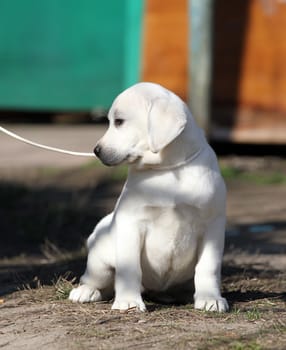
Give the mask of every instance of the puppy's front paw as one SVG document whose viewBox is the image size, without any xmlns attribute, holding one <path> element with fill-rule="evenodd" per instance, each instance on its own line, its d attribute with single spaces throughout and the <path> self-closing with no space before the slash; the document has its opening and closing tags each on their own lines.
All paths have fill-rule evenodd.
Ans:
<svg viewBox="0 0 286 350">
<path fill-rule="evenodd" d="M 139 300 L 139 298 L 137 299 L 134 298 L 133 300 L 123 299 L 115 299 L 115 300 L 112 306 L 112 310 L 118 310 L 125 311 L 129 309 L 135 309 L 142 312 L 146 311 L 146 307 L 141 297 Z"/>
<path fill-rule="evenodd" d="M 202 298 L 198 297 L 195 299 L 195 303 L 194 305 L 195 309 L 203 310 L 207 311 L 224 312 L 228 311 L 229 309 L 228 303 L 227 303 L 226 299 L 221 297 L 215 298 L 210 297 L 208 298 Z"/>
<path fill-rule="evenodd" d="M 69 299 L 70 301 L 83 303 L 100 301 L 102 300 L 101 292 L 100 294 L 99 290 L 93 288 L 85 284 L 83 284 L 72 290 L 69 295 Z"/>
</svg>

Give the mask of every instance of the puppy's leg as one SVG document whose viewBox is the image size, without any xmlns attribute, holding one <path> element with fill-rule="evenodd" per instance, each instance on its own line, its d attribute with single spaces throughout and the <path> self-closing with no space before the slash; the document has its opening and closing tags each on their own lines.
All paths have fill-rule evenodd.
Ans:
<svg viewBox="0 0 286 350">
<path fill-rule="evenodd" d="M 70 292 L 69 299 L 74 302 L 79 302 L 83 303 L 90 302 L 94 302 L 111 299 L 113 294 L 114 273 L 112 269 L 107 267 L 103 262 L 98 259 L 93 259 L 90 266 L 90 257 L 89 255 L 86 271 L 80 280 L 80 285 L 76 288 L 75 288 Z"/>
<path fill-rule="evenodd" d="M 115 300 L 111 309 L 122 310 L 126 310 L 131 308 L 135 308 L 141 311 L 145 311 L 146 308 L 141 295 L 141 281 L 142 277 L 141 264 L 142 237 L 138 231 L 138 225 L 130 223 L 130 218 L 127 218 L 121 217 L 116 219 L 116 258 L 115 290 Z"/>
<path fill-rule="evenodd" d="M 76 288 L 75 288 L 70 292 L 69 299 L 75 302 L 81 302 L 83 303 L 110 299 L 113 295 L 114 275 L 114 257 L 115 253 L 114 246 L 114 241 L 110 231 L 110 226 L 112 219 L 112 215 L 109 215 L 99 222 L 94 231 L 87 240 L 88 254 L 87 265 L 86 270 L 80 281 L 80 285 Z"/>
<path fill-rule="evenodd" d="M 207 311 L 216 311 L 223 312 L 228 310 L 228 305 L 226 299 L 222 298 L 220 293 L 221 273 L 221 264 L 224 245 L 224 241 L 225 217 L 219 217 L 210 224 L 201 244 L 198 260 L 195 271 L 195 284 L 194 307 L 197 309 L 203 309 Z"/>
</svg>

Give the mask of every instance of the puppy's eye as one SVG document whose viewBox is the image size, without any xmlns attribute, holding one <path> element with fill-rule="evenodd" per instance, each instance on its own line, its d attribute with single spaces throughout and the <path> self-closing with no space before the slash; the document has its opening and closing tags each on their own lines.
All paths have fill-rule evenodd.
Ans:
<svg viewBox="0 0 286 350">
<path fill-rule="evenodd" d="M 117 117 L 114 121 L 114 125 L 117 127 L 119 127 L 123 125 L 124 121 L 124 119 L 118 118 Z"/>
</svg>

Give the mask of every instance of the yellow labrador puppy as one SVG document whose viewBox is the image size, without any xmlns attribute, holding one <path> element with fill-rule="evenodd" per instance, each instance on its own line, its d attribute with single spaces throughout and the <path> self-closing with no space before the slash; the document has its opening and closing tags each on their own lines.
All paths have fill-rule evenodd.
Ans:
<svg viewBox="0 0 286 350">
<path fill-rule="evenodd" d="M 188 108 L 178 96 L 159 85 L 151 83 L 139 83 L 126 90 L 116 98 L 108 114 L 109 128 L 95 148 L 95 153 L 105 165 L 113 166 L 124 163 L 129 164 L 129 172 L 127 180 L 113 212 L 101 220 L 87 241 L 88 251 L 87 267 L 79 286 L 71 291 L 69 298 L 75 302 L 87 302 L 111 299 L 115 293 L 112 309 L 124 310 L 135 308 L 142 311 L 146 309 L 142 296 L 143 291 L 155 295 L 174 291 L 180 299 L 180 291 L 194 283 L 194 308 L 222 312 L 228 309 L 227 301 L 221 297 L 220 288 L 221 263 L 224 245 L 225 215 L 225 202 L 226 192 L 214 152 L 207 142 L 203 133 L 194 120 Z"/>
</svg>

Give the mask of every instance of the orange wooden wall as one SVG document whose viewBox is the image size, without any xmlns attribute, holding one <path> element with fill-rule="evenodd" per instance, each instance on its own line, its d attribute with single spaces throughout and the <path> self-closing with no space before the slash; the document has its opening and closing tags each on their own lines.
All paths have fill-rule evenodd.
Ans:
<svg viewBox="0 0 286 350">
<path fill-rule="evenodd" d="M 268 109 L 273 109 L 286 112 L 286 15 L 286 3 L 275 1 L 273 3 L 273 8 L 267 8 L 267 2 L 264 2 L 264 7 L 262 1 L 255 0 L 250 2 L 247 27 L 247 34 L 245 38 L 242 58 L 241 61 L 241 73 L 238 98 L 241 104 Z"/>
<path fill-rule="evenodd" d="M 286 27 L 286 3 L 274 0 L 272 9 L 265 4 L 271 4 L 271 1 L 251 0 L 246 1 L 236 0 L 229 1 L 223 0 L 216 0 L 215 46 L 214 89 L 215 98 L 220 101 L 228 100 L 233 101 L 243 106 L 266 109 L 273 109 L 286 111 Z M 236 85 L 236 92 L 228 88 Z"/>
<path fill-rule="evenodd" d="M 214 114 L 212 120 L 216 130 L 229 131 L 222 137 L 241 142 L 259 142 L 286 143 L 286 3 L 278 0 L 265 1 L 257 0 L 234 0 L 230 1 L 224 0 L 216 0 L 214 34 L 213 105 Z"/>
<path fill-rule="evenodd" d="M 175 92 L 186 101 L 188 93 L 187 89 L 188 85 L 188 0 L 145 0 L 145 13 L 143 25 L 144 29 L 143 40 L 143 53 L 142 76 L 142 81 L 152 81 L 161 84 Z"/>
<path fill-rule="evenodd" d="M 242 142 L 272 142 L 286 143 L 286 2 L 277 0 L 264 1 L 260 0 L 215 0 L 214 29 L 213 93 L 211 122 L 214 137 Z M 186 101 L 188 98 L 189 75 L 188 70 L 188 0 L 145 0 L 143 47 L 142 80 L 157 82 L 174 91 Z"/>
</svg>

